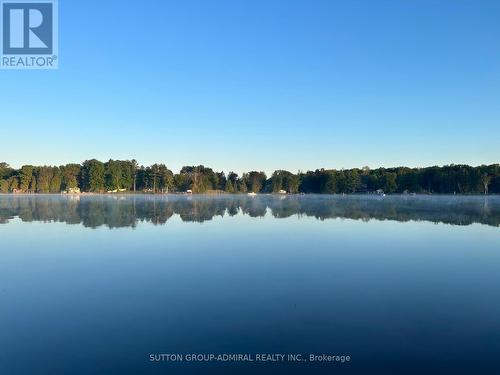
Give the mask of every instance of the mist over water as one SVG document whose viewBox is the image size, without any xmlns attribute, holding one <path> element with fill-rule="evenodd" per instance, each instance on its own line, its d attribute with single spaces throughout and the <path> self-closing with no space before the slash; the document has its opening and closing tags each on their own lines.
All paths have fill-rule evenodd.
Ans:
<svg viewBox="0 0 500 375">
<path fill-rule="evenodd" d="M 427 221 L 457 225 L 466 225 L 477 223 L 495 226 L 500 226 L 500 196 L 420 196 L 398 195 L 382 197 L 371 195 L 327 195 L 287 196 L 263 195 L 251 197 L 246 195 L 197 195 L 193 196 L 177 195 L 91 195 L 75 196 L 45 195 L 0 195 L 0 223 L 6 223 L 13 218 L 18 217 L 23 221 L 63 222 L 69 224 L 82 224 L 86 227 L 96 228 L 103 225 L 109 228 L 134 227 L 141 222 L 148 222 L 154 224 L 165 224 L 174 216 L 178 215 L 185 222 L 207 222 L 217 217 L 231 217 L 241 215 L 257 218 L 269 215 L 275 218 L 300 217 L 314 217 L 321 220 L 340 218 L 359 220 Z"/>
<path fill-rule="evenodd" d="M 284 373 L 412 374 L 435 373 L 496 373 L 500 367 L 500 319 L 500 198 L 495 196 L 284 196 L 265 195 L 179 196 L 127 195 L 119 196 L 0 195 L 0 374 L 87 374 Z M 353 359 L 348 363 L 218 363 L 150 362 L 150 353 L 255 353 L 347 354 Z"/>
</svg>

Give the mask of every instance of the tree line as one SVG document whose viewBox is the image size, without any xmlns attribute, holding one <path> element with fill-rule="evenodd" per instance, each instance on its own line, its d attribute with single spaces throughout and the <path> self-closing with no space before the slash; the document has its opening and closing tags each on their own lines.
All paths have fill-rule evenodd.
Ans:
<svg viewBox="0 0 500 375">
<path fill-rule="evenodd" d="M 485 194 L 500 194 L 500 165 L 496 164 L 473 167 L 466 165 L 451 165 L 439 167 L 413 168 L 404 167 L 371 169 L 367 167 L 337 170 L 333 169 L 319 169 L 312 171 L 294 173 L 284 170 L 278 170 L 268 177 L 263 171 L 253 171 L 244 173 L 240 176 L 233 171 L 226 174 L 201 165 L 197 166 L 185 166 L 178 173 L 174 173 L 164 164 L 154 164 L 150 166 L 139 165 L 136 160 L 111 160 L 104 162 L 94 159 L 78 164 L 68 164 L 60 166 L 41 166 L 25 165 L 18 169 L 11 168 L 6 162 L 0 163 L 0 192 L 5 193 L 15 192 L 30 193 L 58 193 L 78 188 L 83 192 L 105 193 L 110 191 L 163 193 L 192 191 L 194 193 L 224 192 L 229 193 L 274 193 L 283 192 L 292 193 L 341 194 L 383 192 L 388 193 Z"/>
</svg>

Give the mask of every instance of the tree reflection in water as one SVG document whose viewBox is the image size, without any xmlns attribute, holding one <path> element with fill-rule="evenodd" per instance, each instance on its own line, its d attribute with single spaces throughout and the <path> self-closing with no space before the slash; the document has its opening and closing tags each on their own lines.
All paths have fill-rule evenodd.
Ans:
<svg viewBox="0 0 500 375">
<path fill-rule="evenodd" d="M 322 220 L 340 218 L 363 220 L 427 221 L 457 225 L 466 225 L 477 223 L 494 226 L 500 226 L 500 196 L 389 196 L 383 197 L 355 195 L 343 196 L 324 195 L 286 196 L 263 195 L 254 197 L 243 195 L 200 196 L 164 195 L 127 195 L 117 196 L 93 195 L 71 196 L 47 195 L 0 195 L 0 223 L 4 224 L 17 217 L 23 221 L 60 222 L 71 224 L 82 224 L 86 227 L 94 228 L 104 226 L 109 228 L 134 227 L 140 222 L 146 222 L 158 225 L 166 224 L 172 216 L 177 215 L 185 222 L 205 222 L 217 217 L 244 215 L 256 218 L 271 215 L 276 218 L 299 217 L 307 216 Z"/>
</svg>

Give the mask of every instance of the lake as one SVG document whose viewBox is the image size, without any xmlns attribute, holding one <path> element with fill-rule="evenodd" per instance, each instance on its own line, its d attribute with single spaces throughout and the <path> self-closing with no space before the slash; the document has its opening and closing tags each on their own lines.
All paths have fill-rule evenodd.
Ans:
<svg viewBox="0 0 500 375">
<path fill-rule="evenodd" d="M 0 374 L 120 374 L 253 373 L 445 374 L 500 373 L 500 197 L 420 196 L 259 196 L 233 195 L 211 196 L 150 195 L 121 196 L 0 195 Z M 246 354 L 248 360 L 206 361 L 190 354 Z M 349 357 L 349 361 L 320 360 L 322 354 Z M 262 354 L 285 354 L 284 361 L 278 356 L 258 356 Z"/>
</svg>

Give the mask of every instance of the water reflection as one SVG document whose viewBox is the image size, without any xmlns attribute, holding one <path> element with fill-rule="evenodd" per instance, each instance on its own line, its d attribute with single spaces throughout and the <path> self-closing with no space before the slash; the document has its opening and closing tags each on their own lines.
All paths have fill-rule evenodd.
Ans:
<svg viewBox="0 0 500 375">
<path fill-rule="evenodd" d="M 359 220 L 369 220 L 426 221 L 459 225 L 466 225 L 477 223 L 494 226 L 500 226 L 500 197 L 414 196 L 389 196 L 382 198 L 371 196 L 329 196 L 321 195 L 280 197 L 269 195 L 253 197 L 242 195 L 204 196 L 180 196 L 176 195 L 160 196 L 129 195 L 119 196 L 108 196 L 0 195 L 0 223 L 4 224 L 17 217 L 23 221 L 62 222 L 69 224 L 82 224 L 86 227 L 94 228 L 104 226 L 109 228 L 134 227 L 140 222 L 148 222 L 154 224 L 165 224 L 172 216 L 177 215 L 185 222 L 202 222 L 211 220 L 215 217 L 246 215 L 256 218 L 271 215 L 276 218 L 284 218 L 296 215 L 314 217 L 320 220 L 336 218 L 345 218 Z"/>
</svg>

